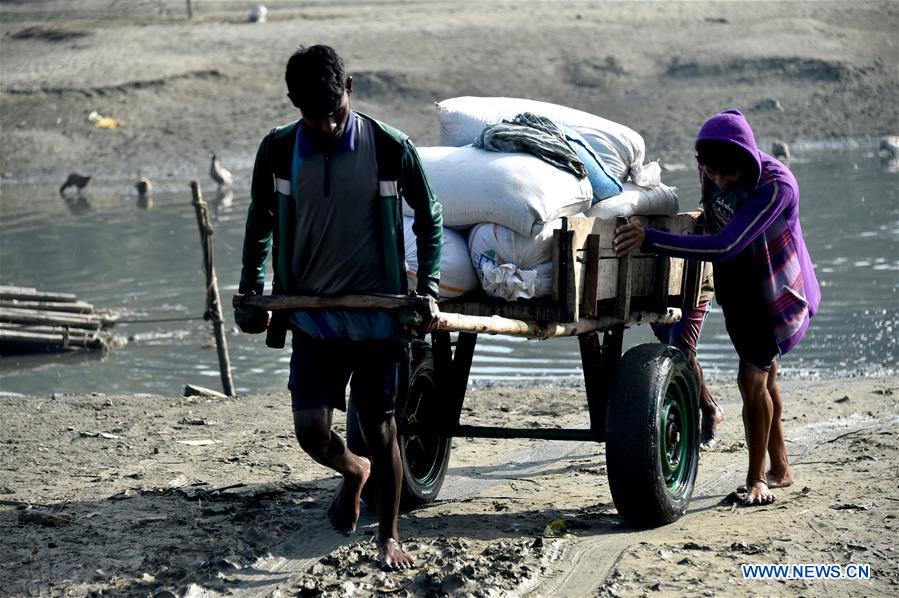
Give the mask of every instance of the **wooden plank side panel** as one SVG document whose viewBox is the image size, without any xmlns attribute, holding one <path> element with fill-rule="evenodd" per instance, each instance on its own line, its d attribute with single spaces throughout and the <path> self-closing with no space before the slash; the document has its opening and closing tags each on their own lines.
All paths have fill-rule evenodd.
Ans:
<svg viewBox="0 0 899 598">
<path fill-rule="evenodd" d="M 597 296 L 598 286 L 600 242 L 600 235 L 592 233 L 587 236 L 585 256 L 586 263 L 585 268 L 586 271 L 583 298 L 582 311 L 585 317 L 596 317 L 597 313 Z"/>
</svg>

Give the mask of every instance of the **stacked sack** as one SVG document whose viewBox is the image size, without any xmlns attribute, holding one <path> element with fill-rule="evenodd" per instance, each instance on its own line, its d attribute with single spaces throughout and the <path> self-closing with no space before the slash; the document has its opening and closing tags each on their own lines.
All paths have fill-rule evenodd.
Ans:
<svg viewBox="0 0 899 598">
<path fill-rule="evenodd" d="M 472 266 L 465 238 L 458 232 L 446 227 L 443 232 L 440 271 L 439 294 L 441 299 L 457 297 L 478 287 L 478 278 Z M 406 270 L 408 288 L 413 289 L 417 288 L 417 273 L 418 267 L 416 238 L 412 226 L 415 218 L 404 216 L 404 239 Z"/>
<path fill-rule="evenodd" d="M 443 207 L 444 226 L 468 231 L 467 255 L 470 275 L 464 275 L 457 255 L 447 256 L 447 247 L 457 247 L 456 232 L 446 228 L 443 259 L 441 279 L 441 296 L 448 274 L 454 280 L 445 284 L 455 289 L 463 289 L 460 279 L 476 288 L 478 280 L 487 294 L 508 300 L 548 296 L 552 289 L 552 232 L 560 226 L 560 217 L 582 214 L 603 218 L 635 215 L 675 214 L 679 204 L 674 189 L 661 184 L 659 163 L 644 164 L 645 146 L 642 136 L 626 126 L 567 107 L 524 99 L 461 97 L 436 103 L 442 147 L 422 147 L 418 151 L 429 181 Z M 470 145 L 488 126 L 510 121 L 523 112 L 551 119 L 587 169 L 587 178 L 581 179 L 530 154 L 487 151 Z M 409 259 L 409 239 L 415 239 L 407 229 L 407 263 Z"/>
</svg>

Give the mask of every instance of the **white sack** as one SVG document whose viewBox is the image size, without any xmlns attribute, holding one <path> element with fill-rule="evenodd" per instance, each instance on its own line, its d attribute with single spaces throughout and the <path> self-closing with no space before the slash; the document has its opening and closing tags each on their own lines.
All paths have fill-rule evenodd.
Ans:
<svg viewBox="0 0 899 598">
<path fill-rule="evenodd" d="M 417 149 L 429 182 L 443 208 L 444 226 L 461 227 L 487 222 L 500 224 L 527 236 L 534 228 L 561 217 L 581 213 L 592 205 L 593 191 L 588 179 L 578 180 L 574 175 L 556 168 L 533 155 L 522 153 L 507 153 L 487 151 L 469 147 L 426 147 Z M 411 207 L 403 205 L 404 215 L 412 215 Z"/>
<path fill-rule="evenodd" d="M 631 175 L 645 186 L 660 182 L 643 173 L 643 162 L 645 158 L 645 144 L 642 136 L 628 127 L 589 113 L 554 104 L 518 98 L 466 96 L 448 99 L 435 104 L 441 131 L 440 136 L 441 145 L 458 146 L 469 144 L 478 136 L 485 126 L 499 123 L 524 112 L 528 112 L 549 118 L 557 123 L 573 128 L 589 142 L 611 174 L 623 182 Z"/>
<path fill-rule="evenodd" d="M 525 236 L 500 225 L 492 224 L 479 224 L 470 231 L 468 242 L 468 250 L 482 287 L 490 295 L 511 301 L 549 295 L 552 290 L 552 254 L 553 230 L 559 228 L 561 222 L 557 221 L 545 227 L 533 236 Z"/>
<path fill-rule="evenodd" d="M 465 238 L 457 232 L 450 229 L 444 229 L 440 269 L 439 293 L 441 298 L 457 297 L 478 287 L 478 278 L 472 266 Z M 418 267 L 416 238 L 412 229 L 414 219 L 410 217 L 404 217 L 404 236 L 406 271 L 407 279 L 409 288 L 414 290 L 417 286 L 417 271 Z"/>
<path fill-rule="evenodd" d="M 604 219 L 619 217 L 628 217 L 634 215 L 675 215 L 679 210 L 679 202 L 676 192 L 676 188 L 661 184 L 649 189 L 637 186 L 631 183 L 623 183 L 623 193 L 601 201 L 585 212 L 586 216 Z"/>
</svg>

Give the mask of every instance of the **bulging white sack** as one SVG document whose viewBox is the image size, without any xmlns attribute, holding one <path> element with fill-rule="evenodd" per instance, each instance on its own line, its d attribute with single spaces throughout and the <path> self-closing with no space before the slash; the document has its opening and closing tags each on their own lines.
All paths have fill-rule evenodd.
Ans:
<svg viewBox="0 0 899 598">
<path fill-rule="evenodd" d="M 585 212 L 586 216 L 604 219 L 619 217 L 628 217 L 634 215 L 675 215 L 679 210 L 679 202 L 676 192 L 676 188 L 661 184 L 649 189 L 637 186 L 631 183 L 624 183 L 622 193 L 599 202 Z"/>
<path fill-rule="evenodd" d="M 496 224 L 479 224 L 470 231 L 468 242 L 468 250 L 482 287 L 488 295 L 502 298 L 510 301 L 550 295 L 552 288 L 552 254 L 553 230 L 559 228 L 561 221 L 556 221 L 544 227 L 534 236 L 521 235 L 510 229 Z"/>
<path fill-rule="evenodd" d="M 456 231 L 444 228 L 443 233 L 443 240 L 440 269 L 441 273 L 440 277 L 439 290 L 441 298 L 452 298 L 473 290 L 478 287 L 478 278 L 472 266 L 465 238 Z M 417 286 L 417 271 L 418 267 L 416 238 L 412 229 L 414 219 L 410 217 L 404 217 L 404 236 L 406 271 L 407 279 L 409 288 L 414 290 Z"/>
<path fill-rule="evenodd" d="M 424 147 L 417 149 L 429 182 L 443 208 L 444 226 L 461 227 L 487 222 L 500 224 L 524 235 L 529 235 L 535 227 L 540 229 L 546 223 L 563 216 L 578 214 L 589 208 L 594 194 L 588 179 L 578 180 L 574 175 L 556 168 L 531 154 L 494 152 L 468 147 Z M 411 208 L 404 204 L 404 215 L 412 215 Z"/>
<path fill-rule="evenodd" d="M 645 185 L 654 182 L 644 174 L 645 144 L 642 136 L 628 127 L 589 113 L 550 103 L 518 98 L 465 96 L 444 100 L 435 104 L 440 126 L 440 145 L 459 146 L 469 144 L 478 136 L 485 126 L 499 123 L 524 112 L 528 112 L 549 118 L 557 123 L 573 128 L 589 142 L 611 174 L 623 182 L 631 175 Z"/>
</svg>

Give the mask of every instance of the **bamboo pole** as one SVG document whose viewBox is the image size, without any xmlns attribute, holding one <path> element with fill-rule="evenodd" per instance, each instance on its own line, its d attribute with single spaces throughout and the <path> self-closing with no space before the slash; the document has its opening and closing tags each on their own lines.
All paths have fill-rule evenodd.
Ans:
<svg viewBox="0 0 899 598">
<path fill-rule="evenodd" d="M 202 192 L 198 181 L 191 181 L 192 202 L 195 209 L 203 253 L 203 260 L 206 277 L 206 312 L 204 317 L 212 321 L 215 336 L 223 388 L 226 395 L 234 397 L 233 383 L 228 349 L 224 329 L 224 318 L 213 260 L 213 228 L 209 219 L 208 206 L 202 196 Z"/>
<path fill-rule="evenodd" d="M 8 300 L 0 299 L 0 307 L 33 310 L 37 310 L 45 312 L 60 312 L 86 314 L 94 313 L 94 307 L 90 304 L 81 301 L 73 302 L 57 302 L 22 300 Z"/>
<path fill-rule="evenodd" d="M 663 312 L 633 311 L 625 318 L 614 317 L 582 318 L 575 322 L 549 322 L 520 320 L 498 316 L 473 316 L 439 311 L 432 299 L 397 295 L 348 295 L 337 297 L 286 296 L 265 296 L 235 297 L 233 304 L 253 306 L 268 310 L 287 309 L 314 309 L 335 308 L 396 310 L 401 309 L 429 309 L 436 322 L 436 330 L 496 334 L 534 338 L 548 338 L 572 336 L 610 328 L 620 324 L 628 326 L 651 322 L 672 323 L 680 319 L 681 309 L 670 308 Z"/>
<path fill-rule="evenodd" d="M 34 288 L 7 286 L 4 285 L 0 287 L 0 299 L 5 300 L 49 301 L 52 302 L 65 302 L 69 303 L 77 301 L 77 297 L 73 294 L 67 293 L 55 293 L 38 291 Z"/>
<path fill-rule="evenodd" d="M 93 315 L 58 312 L 51 312 L 35 310 L 0 307 L 0 322 L 23 324 L 41 324 L 67 326 L 77 328 L 98 329 L 107 324 L 114 323 L 114 321 Z"/>
<path fill-rule="evenodd" d="M 244 306 L 251 307 L 257 307 L 267 310 L 340 308 L 345 309 L 380 309 L 385 310 L 408 309 L 428 309 L 431 300 L 425 297 L 379 293 L 347 295 L 335 297 L 284 295 L 235 296 L 233 302 L 234 307 Z"/>
<path fill-rule="evenodd" d="M 24 346 L 39 347 L 46 349 L 61 349 L 82 347 L 90 349 L 108 349 L 107 341 L 101 336 L 95 335 L 80 335 L 60 333 L 54 334 L 25 331 L 0 330 L 0 343 L 10 343 Z"/>
<path fill-rule="evenodd" d="M 526 321 L 496 316 L 472 316 L 450 313 L 439 313 L 436 329 L 449 331 L 494 334 L 542 339 L 573 336 L 606 329 L 622 324 L 626 326 L 652 322 L 671 323 L 680 319 L 681 313 L 679 309 L 668 309 L 665 313 L 634 311 L 625 320 L 617 317 L 582 318 L 575 322 L 548 322 Z"/>
</svg>

